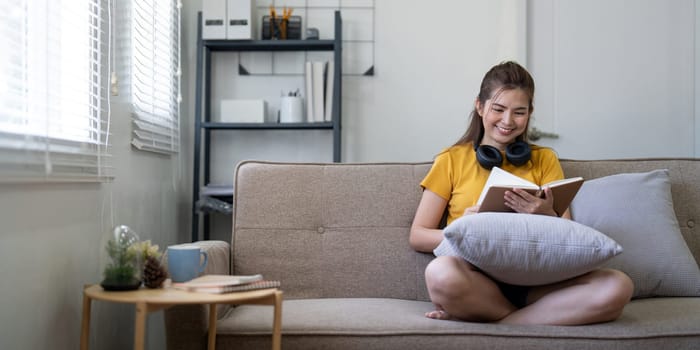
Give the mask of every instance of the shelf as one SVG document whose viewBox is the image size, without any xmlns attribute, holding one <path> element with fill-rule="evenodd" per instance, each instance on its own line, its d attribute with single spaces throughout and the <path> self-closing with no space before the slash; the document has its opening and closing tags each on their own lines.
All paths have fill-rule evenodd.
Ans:
<svg viewBox="0 0 700 350">
<path fill-rule="evenodd" d="M 214 51 L 334 51 L 336 43 L 334 40 L 247 40 L 243 41 L 225 40 L 203 40 L 203 46 Z"/>
<path fill-rule="evenodd" d="M 229 130 L 244 129 L 248 130 L 252 129 L 263 130 L 288 130 L 311 129 L 333 129 L 333 122 L 299 123 L 232 123 L 210 122 L 204 122 L 201 124 L 202 128 L 216 130 L 216 129 L 223 130 Z"/>
<path fill-rule="evenodd" d="M 203 230 L 203 240 L 208 240 L 210 219 L 204 217 L 210 209 L 216 211 L 221 203 L 217 201 L 205 202 L 201 199 L 216 199 L 231 203 L 232 197 L 232 186 L 208 184 L 211 178 L 211 166 L 212 130 L 228 131 L 233 130 L 322 130 L 332 133 L 333 162 L 341 162 L 342 44 L 342 21 L 339 10 L 334 12 L 334 40 L 203 40 L 202 35 L 202 13 L 198 14 L 195 96 L 193 172 L 192 179 L 192 242 L 200 240 L 199 233 L 200 219 L 205 218 L 201 222 Z M 313 51 L 331 51 L 334 68 L 333 75 L 331 121 L 325 122 L 277 123 L 247 123 L 215 122 L 211 120 L 212 116 L 211 106 L 212 102 L 212 56 L 220 52 L 246 52 Z M 238 133 L 230 133 L 235 137 Z"/>
<path fill-rule="evenodd" d="M 223 196 L 229 196 L 229 197 L 233 195 L 233 184 L 209 184 L 201 187 L 200 192 L 201 195 L 206 196 L 216 197 Z"/>
</svg>

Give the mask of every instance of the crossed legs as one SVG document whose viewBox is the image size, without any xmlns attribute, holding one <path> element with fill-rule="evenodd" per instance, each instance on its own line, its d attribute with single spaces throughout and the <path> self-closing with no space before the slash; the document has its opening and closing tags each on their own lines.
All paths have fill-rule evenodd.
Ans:
<svg viewBox="0 0 700 350">
<path fill-rule="evenodd" d="M 505 298 L 495 282 L 461 258 L 442 256 L 433 260 L 427 267 L 425 273 L 429 294 L 437 310 L 426 313 L 427 317 L 441 319 L 457 319 L 476 322 L 495 322 L 519 324 L 579 325 L 611 321 L 619 317 L 624 307 L 630 300 L 633 290 L 633 284 L 627 275 L 617 270 L 601 269 L 558 283 L 530 288 L 526 307 L 518 309 Z"/>
</svg>

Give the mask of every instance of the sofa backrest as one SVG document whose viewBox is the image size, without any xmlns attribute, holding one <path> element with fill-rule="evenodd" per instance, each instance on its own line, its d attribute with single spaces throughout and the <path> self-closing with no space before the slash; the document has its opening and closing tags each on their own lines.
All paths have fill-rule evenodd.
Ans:
<svg viewBox="0 0 700 350">
<path fill-rule="evenodd" d="M 262 273 L 266 278 L 282 280 L 285 299 L 335 297 L 377 297 L 428 300 L 423 274 L 424 268 L 434 256 L 415 252 L 408 244 L 409 229 L 421 194 L 419 183 L 430 168 L 430 163 L 408 164 L 350 164 L 346 163 L 310 164 L 275 163 L 248 161 L 238 165 L 235 175 L 232 238 L 232 270 L 234 274 Z"/>
<path fill-rule="evenodd" d="M 341 297 L 379 297 L 429 301 L 423 274 L 425 267 L 434 255 L 415 252 L 408 244 L 409 229 L 422 192 L 419 183 L 430 168 L 432 162 L 414 163 L 373 163 L 369 164 L 347 163 L 286 163 L 247 161 L 239 164 L 235 171 L 232 246 L 232 270 L 234 274 L 263 274 L 266 278 L 282 280 L 285 299 Z M 700 235 L 694 225 L 700 214 L 700 160 L 680 159 L 656 160 L 562 161 L 566 177 L 579 176 L 590 179 L 622 172 L 640 172 L 663 168 L 670 170 L 675 208 L 681 230 L 696 259 L 700 262 Z"/>
</svg>

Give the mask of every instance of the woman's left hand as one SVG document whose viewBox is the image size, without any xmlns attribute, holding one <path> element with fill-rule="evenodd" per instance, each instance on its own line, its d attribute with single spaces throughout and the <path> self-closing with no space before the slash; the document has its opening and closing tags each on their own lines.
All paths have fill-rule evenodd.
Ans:
<svg viewBox="0 0 700 350">
<path fill-rule="evenodd" d="M 553 210 L 553 205 L 554 199 L 550 188 L 546 187 L 544 189 L 544 199 L 533 195 L 522 189 L 515 188 L 511 191 L 506 191 L 504 197 L 505 204 L 516 212 L 521 213 L 537 214 L 555 216 L 560 216 Z"/>
</svg>

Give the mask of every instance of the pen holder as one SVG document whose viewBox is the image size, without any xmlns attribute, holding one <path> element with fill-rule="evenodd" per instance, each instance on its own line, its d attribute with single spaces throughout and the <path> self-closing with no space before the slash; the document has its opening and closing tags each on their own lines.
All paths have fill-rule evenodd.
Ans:
<svg viewBox="0 0 700 350">
<path fill-rule="evenodd" d="M 270 16 L 263 16 L 262 25 L 262 39 L 265 40 L 276 39 L 283 40 L 287 39 L 292 40 L 297 40 L 301 39 L 301 33 L 302 29 L 300 16 L 290 16 L 285 22 L 281 17 L 276 17 L 274 21 L 271 21 Z"/>
<path fill-rule="evenodd" d="M 303 107 L 302 98 L 297 96 L 281 96 L 280 113 L 280 123 L 299 123 L 304 122 L 303 113 Z"/>
</svg>

